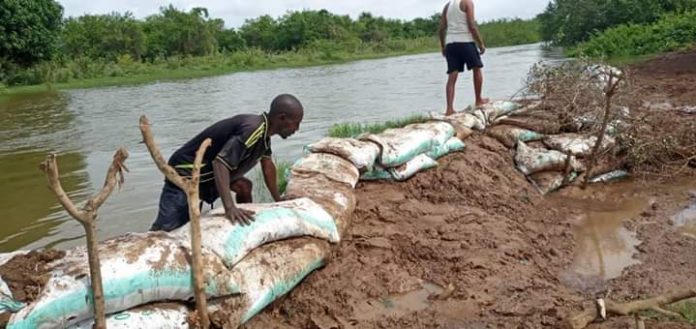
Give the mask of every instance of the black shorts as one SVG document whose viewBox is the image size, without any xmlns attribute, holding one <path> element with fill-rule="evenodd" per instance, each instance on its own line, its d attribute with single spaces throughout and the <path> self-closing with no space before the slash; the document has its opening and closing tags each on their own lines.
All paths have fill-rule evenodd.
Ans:
<svg viewBox="0 0 696 329">
<path fill-rule="evenodd" d="M 445 51 L 448 67 L 447 74 L 457 71 L 459 72 L 463 72 L 465 63 L 468 70 L 472 70 L 474 68 L 482 68 L 483 64 L 479 52 L 475 43 L 473 42 L 469 42 L 465 43 L 451 43 L 446 45 Z"/>
</svg>

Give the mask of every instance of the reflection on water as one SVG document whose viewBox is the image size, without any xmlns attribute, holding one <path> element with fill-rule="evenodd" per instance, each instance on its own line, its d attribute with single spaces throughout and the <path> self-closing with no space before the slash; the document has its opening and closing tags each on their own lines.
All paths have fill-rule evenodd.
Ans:
<svg viewBox="0 0 696 329">
<path fill-rule="evenodd" d="M 386 317 L 402 317 L 408 314 L 424 310 L 432 304 L 430 297 L 435 296 L 443 292 L 442 288 L 434 284 L 425 282 L 420 289 L 403 294 L 385 297 L 378 300 L 369 300 L 356 305 L 354 314 L 357 320 L 366 321 L 385 318 Z"/>
<path fill-rule="evenodd" d="M 376 122 L 420 112 L 444 109 L 444 91 L 446 63 L 440 54 L 434 53 L 318 67 L 238 73 L 210 78 L 132 86 L 91 89 L 13 97 L 0 103 L 0 159 L 8 170 L 0 180 L 4 191 L 18 191 L 0 201 L 0 215 L 5 227 L 0 233 L 0 251 L 23 247 L 33 248 L 50 245 L 62 248 L 81 243 L 82 228 L 58 208 L 54 197 L 46 190 L 44 178 L 36 168 L 47 152 L 58 152 L 66 189 L 80 201 L 100 189 L 113 153 L 119 147 L 126 147 L 130 154 L 127 164 L 131 170 L 121 191 L 115 191 L 99 211 L 99 237 L 103 239 L 134 231 L 146 231 L 154 219 L 163 178 L 154 166 L 141 141 L 138 125 L 139 115 L 147 114 L 153 124 L 153 132 L 165 156 L 215 121 L 241 113 L 259 113 L 268 109 L 270 100 L 279 93 L 294 93 L 303 102 L 306 112 L 300 131 L 288 140 L 273 139 L 274 154 L 281 160 L 292 161 L 301 156 L 302 146 L 323 137 L 330 126 L 338 122 Z M 484 88 L 488 97 L 506 98 L 518 91 L 530 67 L 541 59 L 561 59 L 559 53 L 544 50 L 538 44 L 488 50 L 484 57 L 486 82 Z M 461 109 L 473 101 L 471 74 L 460 76 L 456 106 Z M 256 178 L 255 195 L 269 200 L 261 181 Z M 249 178 L 259 177 L 252 172 Z"/>
<path fill-rule="evenodd" d="M 673 216 L 672 219 L 673 223 L 686 235 L 696 239 L 696 200 L 693 200 L 691 204 L 687 207 Z M 691 191 L 692 199 L 696 199 L 696 191 Z"/>
</svg>

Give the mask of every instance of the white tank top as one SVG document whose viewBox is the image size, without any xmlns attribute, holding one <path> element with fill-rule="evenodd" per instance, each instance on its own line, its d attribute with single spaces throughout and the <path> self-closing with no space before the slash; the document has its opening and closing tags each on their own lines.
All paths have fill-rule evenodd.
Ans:
<svg viewBox="0 0 696 329">
<path fill-rule="evenodd" d="M 460 9 L 461 0 L 451 0 L 446 14 L 447 22 L 446 44 L 453 43 L 457 43 L 474 42 L 474 39 L 470 31 L 466 17 L 466 13 Z"/>
</svg>

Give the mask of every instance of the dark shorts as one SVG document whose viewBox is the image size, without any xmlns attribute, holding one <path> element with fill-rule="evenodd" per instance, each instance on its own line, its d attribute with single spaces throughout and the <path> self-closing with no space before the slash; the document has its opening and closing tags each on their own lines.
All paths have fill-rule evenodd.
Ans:
<svg viewBox="0 0 696 329">
<path fill-rule="evenodd" d="M 184 225 L 189 221 L 188 204 L 186 193 L 168 181 L 166 181 L 162 190 L 160 198 L 158 215 L 150 230 L 153 231 L 172 231 Z"/>
<path fill-rule="evenodd" d="M 483 64 L 477 47 L 474 42 L 468 42 L 466 43 L 451 43 L 446 45 L 445 51 L 448 68 L 447 73 L 449 74 L 456 71 L 460 72 L 464 72 L 464 67 L 466 64 L 467 69 L 471 70 L 474 68 L 482 68 Z"/>
</svg>

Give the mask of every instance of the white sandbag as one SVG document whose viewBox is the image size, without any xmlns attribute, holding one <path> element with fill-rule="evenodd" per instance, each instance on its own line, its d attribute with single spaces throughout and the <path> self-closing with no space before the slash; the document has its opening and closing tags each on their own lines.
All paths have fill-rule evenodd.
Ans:
<svg viewBox="0 0 696 329">
<path fill-rule="evenodd" d="M 452 137 L 443 145 L 438 147 L 436 146 L 431 149 L 432 150 L 425 154 L 432 159 L 437 159 L 450 153 L 461 151 L 465 148 L 465 143 L 460 139 L 456 137 Z"/>
<path fill-rule="evenodd" d="M 477 107 L 485 116 L 486 122 L 490 124 L 498 118 L 508 115 L 514 112 L 520 108 L 520 104 L 515 102 L 509 101 L 496 101 Z"/>
<path fill-rule="evenodd" d="M 307 198 L 268 204 L 238 204 L 240 208 L 255 212 L 254 219 L 250 225 L 244 225 L 234 224 L 224 216 L 224 208 L 220 207 L 212 210 L 201 218 L 202 244 L 204 248 L 213 252 L 220 257 L 230 269 L 254 249 L 267 243 L 294 237 L 311 236 L 337 243 L 340 239 L 336 225 L 331 215 L 315 202 Z M 182 237 L 183 241 L 190 241 L 190 228 L 188 224 L 174 232 Z"/>
<path fill-rule="evenodd" d="M 324 265 L 329 249 L 327 244 L 320 241 L 308 239 L 293 239 L 270 244 L 257 249 L 234 268 L 235 275 L 239 276 L 242 283 L 242 294 L 220 302 L 211 303 L 212 318 L 224 322 L 215 324 L 227 328 L 235 328 L 248 321 L 275 300 L 289 292 L 308 275 L 318 268 Z"/>
<path fill-rule="evenodd" d="M 289 181 L 284 194 L 284 199 L 291 199 L 308 198 L 319 205 L 333 217 L 337 227 L 340 236 L 343 236 L 350 223 L 357 201 L 354 190 L 345 185 L 330 180 L 321 175 L 309 177 L 297 177 Z"/>
<path fill-rule="evenodd" d="M 519 141 L 527 142 L 540 140 L 545 136 L 534 131 L 509 125 L 497 125 L 487 129 L 486 133 L 500 142 L 509 148 L 513 148 Z"/>
<path fill-rule="evenodd" d="M 157 304 L 149 305 L 110 315 L 106 317 L 106 327 L 109 329 L 171 329 L 190 328 L 187 319 L 190 311 L 185 305 L 171 303 L 165 304 Z M 73 326 L 68 327 L 68 329 L 93 329 L 94 320 L 87 320 Z"/>
<path fill-rule="evenodd" d="M 297 177 L 308 176 L 319 174 L 323 175 L 332 180 L 349 185 L 353 189 L 357 183 L 360 174 L 356 166 L 347 160 L 333 154 L 317 153 L 310 153 L 295 162 L 290 171 L 290 177 Z"/>
<path fill-rule="evenodd" d="M 530 148 L 522 141 L 518 142 L 515 158 L 515 162 L 518 169 L 525 175 L 530 175 L 538 172 L 549 171 L 564 171 L 567 156 L 559 151 L 551 150 Z M 571 156 L 570 164 L 572 169 L 576 172 L 584 172 L 584 167 L 575 158 Z"/>
<path fill-rule="evenodd" d="M 106 313 L 110 314 L 130 309 L 140 305 L 165 300 L 176 300 L 185 301 L 193 297 L 191 267 L 189 261 L 189 253 L 180 240 L 164 232 L 151 232 L 142 234 L 130 234 L 102 242 L 99 247 Z M 75 324 L 93 317 L 93 312 L 87 252 L 84 247 L 78 247 L 68 251 L 63 259 L 53 270 L 50 278 L 38 297 L 35 301 L 11 317 L 7 329 L 49 328 L 61 328 Z M 208 297 L 218 297 L 239 293 L 239 287 L 219 258 L 203 249 L 203 273 L 207 283 L 205 290 Z"/>
<path fill-rule="evenodd" d="M 626 178 L 628 178 L 630 174 L 627 171 L 623 170 L 617 170 L 604 174 L 594 177 L 589 180 L 590 183 L 604 183 L 618 180 Z"/>
<path fill-rule="evenodd" d="M 0 276 L 0 315 L 7 313 L 14 313 L 20 310 L 25 307 L 25 304 L 15 299 L 10 289 L 5 281 Z M 0 266 L 5 264 L 14 257 L 27 254 L 30 251 L 26 250 L 14 251 L 16 252 L 4 253 L 0 254 Z"/>
<path fill-rule="evenodd" d="M 349 161 L 362 172 L 371 170 L 380 153 L 380 149 L 376 144 L 369 142 L 365 142 L 350 138 L 338 138 L 326 137 L 315 143 L 305 146 L 305 151 L 313 153 L 326 153 L 338 156 Z"/>
<path fill-rule="evenodd" d="M 397 167 L 388 169 L 389 172 L 394 179 L 398 181 L 403 181 L 408 179 L 412 177 L 417 173 L 437 166 L 438 165 L 437 161 L 436 161 L 424 154 L 421 154 L 405 164 Z"/>
<path fill-rule="evenodd" d="M 586 157 L 590 155 L 597 141 L 597 136 L 591 136 L 575 134 L 563 134 L 561 135 L 553 135 L 545 137 L 543 141 L 546 146 L 550 148 L 564 153 L 569 152 L 575 156 L 582 157 Z M 615 145 L 615 139 L 610 136 L 605 136 L 599 151 L 607 150 Z"/>
<path fill-rule="evenodd" d="M 372 170 L 362 174 L 359 180 L 366 181 L 373 181 L 382 180 L 389 181 L 393 180 L 392 174 L 386 169 L 380 166 L 375 165 Z"/>
<path fill-rule="evenodd" d="M 465 112 L 458 112 L 448 116 L 442 115 L 444 114 L 433 112 L 429 113 L 431 119 L 439 121 L 444 121 L 456 126 L 459 126 L 480 131 L 485 129 L 485 121 L 482 121 L 476 116 L 471 113 Z"/>
<path fill-rule="evenodd" d="M 414 124 L 407 125 L 405 128 L 410 129 L 418 129 L 430 131 L 434 134 L 433 141 L 433 147 L 441 147 L 447 143 L 455 134 L 455 128 L 450 124 L 446 122 L 438 121 L 432 121 L 430 122 Z"/>
<path fill-rule="evenodd" d="M 535 187 L 536 187 L 543 196 L 557 190 L 563 186 L 564 174 L 561 172 L 552 172 L 549 171 L 545 172 L 541 172 L 533 174 L 529 177 Z M 570 183 L 577 178 L 577 173 L 571 172 L 568 178 L 568 183 Z"/>
<path fill-rule="evenodd" d="M 367 134 L 360 138 L 363 140 L 368 140 L 380 145 L 381 152 L 378 164 L 385 168 L 395 167 L 404 164 L 419 155 L 430 150 L 438 132 L 433 130 L 417 129 L 406 127 L 403 128 L 389 129 L 379 134 Z"/>
</svg>

